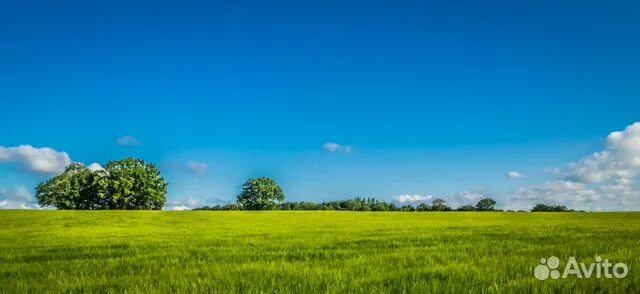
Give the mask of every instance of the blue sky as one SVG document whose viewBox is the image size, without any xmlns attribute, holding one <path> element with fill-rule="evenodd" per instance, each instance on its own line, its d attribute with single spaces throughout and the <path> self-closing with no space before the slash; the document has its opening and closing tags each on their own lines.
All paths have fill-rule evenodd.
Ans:
<svg viewBox="0 0 640 294">
<path fill-rule="evenodd" d="M 0 204 L 33 196 L 35 184 L 56 172 L 35 168 L 40 153 L 65 152 L 70 160 L 91 164 L 135 155 L 159 166 L 169 183 L 169 204 L 179 207 L 231 201 L 246 177 L 271 176 L 282 185 L 289 200 L 333 200 L 365 195 L 395 201 L 402 195 L 445 198 L 455 204 L 491 195 L 503 208 L 523 208 L 540 201 L 567 204 L 586 209 L 637 209 L 640 196 L 635 181 L 640 150 L 623 147 L 640 142 L 633 123 L 640 120 L 640 3 L 633 1 L 602 2 L 570 1 L 319 1 L 148 2 L 126 1 L 55 3 L 5 0 L 0 8 Z M 608 174 L 598 182 L 584 172 L 593 168 L 589 158 L 599 151 L 613 154 L 607 162 L 597 159 L 593 173 Z M 611 141 L 608 134 L 626 129 L 623 141 Z M 630 171 L 623 178 L 613 166 Z M 617 192 L 606 190 L 622 182 Z M 510 170 L 524 177 L 507 177 Z"/>
</svg>

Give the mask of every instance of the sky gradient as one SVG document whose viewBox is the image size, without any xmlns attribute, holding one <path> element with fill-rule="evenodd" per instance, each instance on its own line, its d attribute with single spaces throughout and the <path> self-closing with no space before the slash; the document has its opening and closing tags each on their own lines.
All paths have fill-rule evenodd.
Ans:
<svg viewBox="0 0 640 294">
<path fill-rule="evenodd" d="M 501 208 L 526 208 L 538 202 L 558 203 L 589 210 L 617 210 L 640 209 L 640 194 L 634 181 L 640 169 L 640 126 L 632 127 L 640 118 L 640 3 L 636 1 L 599 2 L 577 1 L 340 1 L 303 2 L 299 1 L 169 2 L 109 1 L 105 3 L 4 1 L 0 7 L 0 208 L 32 207 L 35 184 L 51 176 L 68 161 L 103 164 L 132 155 L 157 165 L 169 183 L 168 207 L 182 208 L 233 201 L 244 179 L 259 176 L 273 177 L 282 185 L 288 200 L 321 201 L 362 196 L 389 200 L 445 198 L 456 206 L 487 196 L 495 198 Z M 607 136 L 629 127 L 620 141 Z"/>
</svg>

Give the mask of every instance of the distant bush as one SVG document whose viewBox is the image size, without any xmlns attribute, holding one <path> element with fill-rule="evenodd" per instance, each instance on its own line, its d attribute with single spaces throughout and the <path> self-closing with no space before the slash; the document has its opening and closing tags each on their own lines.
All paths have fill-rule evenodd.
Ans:
<svg viewBox="0 0 640 294">
<path fill-rule="evenodd" d="M 239 208 L 241 207 L 236 204 L 225 204 L 225 205 L 205 206 L 199 208 L 195 208 L 192 210 L 225 210 L 229 211 L 236 210 L 242 210 Z"/>
<path fill-rule="evenodd" d="M 531 211 L 534 212 L 573 212 L 576 211 L 572 209 L 568 209 L 566 206 L 558 205 L 552 205 L 538 204 L 533 207 Z"/>
<path fill-rule="evenodd" d="M 458 211 L 475 211 L 476 209 L 476 207 L 472 205 L 462 205 L 464 206 L 460 206 L 457 210 Z"/>
</svg>

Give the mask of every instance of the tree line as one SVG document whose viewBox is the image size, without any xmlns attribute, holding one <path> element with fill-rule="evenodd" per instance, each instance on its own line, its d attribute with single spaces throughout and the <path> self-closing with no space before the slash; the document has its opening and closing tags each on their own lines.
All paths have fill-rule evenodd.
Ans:
<svg viewBox="0 0 640 294">
<path fill-rule="evenodd" d="M 445 200 L 441 199 L 435 199 L 430 204 L 426 203 L 421 203 L 414 206 L 409 204 L 401 206 L 398 206 L 391 202 L 381 201 L 374 198 L 362 198 L 358 197 L 351 199 L 318 203 L 312 202 L 284 202 L 285 197 L 283 191 L 272 178 L 260 178 L 250 179 L 243 184 L 241 193 L 236 198 L 236 203 L 229 204 L 199 207 L 193 210 L 325 210 L 348 211 L 412 211 L 416 212 L 439 211 L 503 211 L 495 209 L 496 201 L 490 198 L 485 198 L 480 200 L 474 205 L 463 205 L 454 209 L 447 204 Z M 531 211 L 573 211 L 568 209 L 564 206 L 558 206 L 539 204 Z"/>
<path fill-rule="evenodd" d="M 36 198 L 40 206 L 53 206 L 58 209 L 97 210 L 111 209 L 158 210 L 162 209 L 166 203 L 167 183 L 154 165 L 135 158 L 127 158 L 122 160 L 108 162 L 104 168 L 92 170 L 79 163 L 71 163 L 63 173 L 41 183 L 36 188 Z M 263 177 L 248 179 L 242 186 L 241 192 L 236 196 L 236 203 L 195 208 L 195 210 L 326 210 L 349 211 L 413 211 L 417 212 L 436 211 L 500 211 L 495 209 L 496 201 L 490 198 L 481 199 L 474 205 L 463 205 L 456 208 L 450 207 L 444 199 L 436 199 L 429 203 L 420 203 L 415 206 L 408 204 L 400 206 L 393 203 L 370 198 L 357 197 L 352 199 L 318 203 L 312 202 L 285 202 L 285 196 L 282 189 L 273 179 Z M 573 211 L 564 206 L 537 204 L 532 211 L 547 211 L 552 212 Z"/>
<path fill-rule="evenodd" d="M 534 212 L 575 212 L 575 210 L 573 209 L 569 209 L 565 206 L 561 205 L 552 205 L 540 204 L 536 204 L 532 209 L 531 211 Z"/>
<path fill-rule="evenodd" d="M 348 211 L 418 211 L 422 212 L 427 211 L 496 211 L 495 206 L 496 202 L 493 199 L 487 198 L 481 200 L 475 205 L 464 205 L 455 209 L 447 205 L 446 201 L 441 199 L 435 199 L 429 204 L 425 203 L 421 203 L 415 206 L 409 204 L 401 206 L 396 205 L 392 202 L 381 201 L 374 198 L 363 198 L 357 197 L 352 199 L 324 202 L 320 203 L 310 202 L 289 202 L 275 203 L 263 209 L 248 209 L 238 202 L 231 204 L 198 207 L 194 210 L 325 210 Z"/>
</svg>

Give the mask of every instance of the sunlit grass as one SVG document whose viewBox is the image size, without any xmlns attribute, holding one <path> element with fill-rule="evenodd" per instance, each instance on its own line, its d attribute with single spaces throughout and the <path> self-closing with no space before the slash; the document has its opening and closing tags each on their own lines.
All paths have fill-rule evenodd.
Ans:
<svg viewBox="0 0 640 294">
<path fill-rule="evenodd" d="M 341 292 L 381 293 L 392 292 L 586 292 L 640 293 L 640 213 L 381 213 L 329 212 L 321 211 L 299 212 L 180 212 L 134 211 L 0 211 L 0 292 L 165 292 L 228 292 L 298 293 Z M 575 255 L 580 261 L 591 262 L 597 256 L 628 264 L 629 273 L 625 279 L 567 279 L 537 281 L 532 272 L 541 257 L 558 256 L 562 260 Z"/>
</svg>

